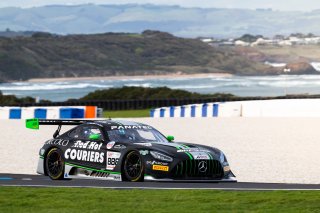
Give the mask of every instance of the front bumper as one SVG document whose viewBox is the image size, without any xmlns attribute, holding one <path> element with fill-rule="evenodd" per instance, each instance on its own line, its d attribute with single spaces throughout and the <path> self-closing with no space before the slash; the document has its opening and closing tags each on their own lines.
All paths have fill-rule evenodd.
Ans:
<svg viewBox="0 0 320 213">
<path fill-rule="evenodd" d="M 43 174 L 44 175 L 45 174 L 44 167 L 44 157 L 42 156 L 40 156 L 38 161 L 37 172 L 39 174 Z"/>
</svg>

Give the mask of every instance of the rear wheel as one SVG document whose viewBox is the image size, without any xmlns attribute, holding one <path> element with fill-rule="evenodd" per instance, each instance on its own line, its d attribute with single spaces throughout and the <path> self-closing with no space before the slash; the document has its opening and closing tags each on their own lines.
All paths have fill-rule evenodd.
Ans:
<svg viewBox="0 0 320 213">
<path fill-rule="evenodd" d="M 64 161 L 62 153 L 59 149 L 55 148 L 52 148 L 48 153 L 45 161 L 46 171 L 49 177 L 53 180 L 59 180 L 64 179 Z"/>
<path fill-rule="evenodd" d="M 128 181 L 135 182 L 139 181 L 143 181 L 144 173 L 144 169 L 141 156 L 140 156 L 139 152 L 135 151 L 132 151 L 128 153 L 125 159 L 123 167 L 124 179 Z"/>
</svg>

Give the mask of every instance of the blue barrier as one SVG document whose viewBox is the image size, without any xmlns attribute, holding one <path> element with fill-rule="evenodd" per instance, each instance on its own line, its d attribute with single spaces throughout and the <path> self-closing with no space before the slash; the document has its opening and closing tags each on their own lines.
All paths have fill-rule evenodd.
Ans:
<svg viewBox="0 0 320 213">
<path fill-rule="evenodd" d="M 180 117 L 185 117 L 185 106 L 181 106 Z"/>
<path fill-rule="evenodd" d="M 203 104 L 202 107 L 202 117 L 207 117 L 208 105 L 209 104 Z"/>
<path fill-rule="evenodd" d="M 155 109 L 151 109 L 150 112 L 150 117 L 154 117 L 155 115 Z"/>
<path fill-rule="evenodd" d="M 213 117 L 218 117 L 218 112 L 219 104 L 213 104 Z"/>
<path fill-rule="evenodd" d="M 47 109 L 35 109 L 34 116 L 36 118 L 42 119 L 46 119 L 47 117 Z"/>
<path fill-rule="evenodd" d="M 196 113 L 196 105 L 192 105 L 191 108 L 191 117 L 195 117 Z"/>
<path fill-rule="evenodd" d="M 173 106 L 162 108 L 154 109 L 150 110 L 150 116 L 153 117 L 218 117 L 219 111 L 219 103 L 206 103 L 202 104 L 190 105 L 177 106 Z M 190 106 L 190 110 L 189 112 L 189 108 Z"/>
<path fill-rule="evenodd" d="M 160 111 L 160 117 L 164 117 L 165 113 L 165 109 L 163 108 L 161 108 Z"/>
<path fill-rule="evenodd" d="M 21 119 L 21 109 L 19 108 L 11 108 L 9 114 L 9 118 L 12 119 Z"/>
<path fill-rule="evenodd" d="M 70 108 L 61 108 L 60 111 L 60 118 L 84 118 L 84 109 Z"/>
<path fill-rule="evenodd" d="M 174 117 L 175 112 L 175 108 L 176 107 L 172 106 L 170 108 L 170 117 Z"/>
</svg>

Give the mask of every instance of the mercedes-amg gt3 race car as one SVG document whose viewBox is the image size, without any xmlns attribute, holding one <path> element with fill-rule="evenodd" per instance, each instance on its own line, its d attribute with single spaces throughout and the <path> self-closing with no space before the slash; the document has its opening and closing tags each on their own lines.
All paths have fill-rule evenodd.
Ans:
<svg viewBox="0 0 320 213">
<path fill-rule="evenodd" d="M 224 154 L 216 148 L 197 144 L 183 143 L 173 142 L 174 138 L 173 136 L 166 137 L 151 126 L 140 123 L 126 121 L 106 120 L 98 120 L 94 121 L 84 120 L 57 120 L 27 119 L 26 124 L 27 128 L 35 129 L 39 129 L 39 125 L 57 125 L 58 127 L 52 138 L 46 141 L 39 152 L 38 173 L 48 176 L 53 180 L 64 179 L 82 178 L 127 181 L 211 181 L 215 182 L 226 181 L 232 182 L 236 181 L 235 177 Z M 74 125 L 77 126 L 60 135 L 61 125 Z"/>
</svg>

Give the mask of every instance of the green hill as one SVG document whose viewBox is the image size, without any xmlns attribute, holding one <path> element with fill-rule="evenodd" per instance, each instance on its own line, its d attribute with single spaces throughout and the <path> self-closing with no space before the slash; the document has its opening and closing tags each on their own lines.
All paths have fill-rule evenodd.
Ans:
<svg viewBox="0 0 320 213">
<path fill-rule="evenodd" d="M 160 74 L 176 72 L 191 73 L 223 72 L 241 74 L 254 74 L 267 69 L 265 65 L 250 60 L 230 49 L 225 49 L 216 47 L 212 47 L 196 39 L 188 39 L 175 37 L 170 34 L 156 31 L 145 31 L 141 34 L 108 33 L 104 34 L 59 36 L 47 33 L 36 33 L 29 37 L 18 37 L 10 38 L 0 37 L 0 81 L 21 80 L 32 78 L 63 77 L 97 76 L 120 75 L 153 74 Z"/>
<path fill-rule="evenodd" d="M 88 94 L 80 99 L 85 101 L 92 100 L 128 100 L 137 99 L 146 100 L 151 99 L 149 100 L 156 99 L 167 99 L 200 98 L 225 98 L 236 97 L 231 94 L 218 93 L 214 94 L 202 94 L 176 89 L 171 89 L 167 87 L 148 88 L 140 87 L 122 87 L 120 88 L 114 88 L 102 90 L 97 90 Z"/>
</svg>

